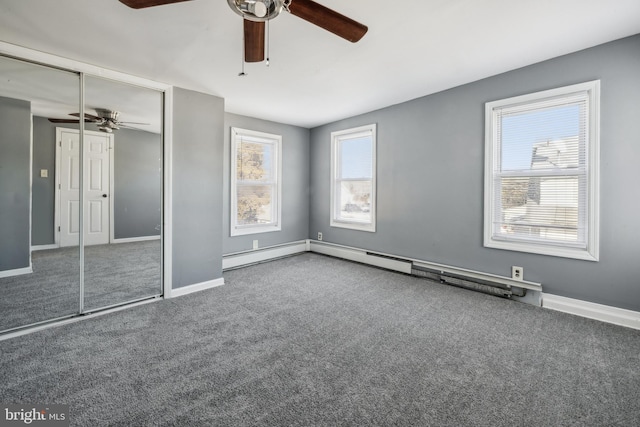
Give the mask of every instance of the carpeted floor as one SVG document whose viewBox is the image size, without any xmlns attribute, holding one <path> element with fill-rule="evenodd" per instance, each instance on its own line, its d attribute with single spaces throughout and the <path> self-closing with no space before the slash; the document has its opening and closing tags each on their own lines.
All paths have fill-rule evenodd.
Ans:
<svg viewBox="0 0 640 427">
<path fill-rule="evenodd" d="M 640 419 L 640 331 L 619 327 L 315 254 L 306 254 L 224 273 L 227 285 L 0 342 L 0 403 L 57 403 L 70 405 L 72 425 L 81 426 L 460 426 L 637 426 Z"/>
<path fill-rule="evenodd" d="M 79 254 L 77 246 L 32 252 L 33 273 L 5 278 L 0 278 L 0 331 L 77 313 L 79 306 Z M 99 308 L 140 298 L 161 294 L 161 247 L 160 240 L 90 246 L 85 248 L 85 310 Z"/>
</svg>

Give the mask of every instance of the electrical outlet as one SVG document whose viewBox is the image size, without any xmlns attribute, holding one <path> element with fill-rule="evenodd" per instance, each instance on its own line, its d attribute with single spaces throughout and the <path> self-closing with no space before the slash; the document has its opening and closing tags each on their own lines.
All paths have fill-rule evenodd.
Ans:
<svg viewBox="0 0 640 427">
<path fill-rule="evenodd" d="M 516 266 L 512 266 L 512 279 L 523 281 L 523 268 L 521 267 Z"/>
<path fill-rule="evenodd" d="M 323 236 L 322 232 L 318 232 L 318 241 L 322 241 L 323 240 Z"/>
<path fill-rule="evenodd" d="M 257 240 L 253 240 L 253 249 L 255 250 L 259 248 L 259 241 Z"/>
</svg>

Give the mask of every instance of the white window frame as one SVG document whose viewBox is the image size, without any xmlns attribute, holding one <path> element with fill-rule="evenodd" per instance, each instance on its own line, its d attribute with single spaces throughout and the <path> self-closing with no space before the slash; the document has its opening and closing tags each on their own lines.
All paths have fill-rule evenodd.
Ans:
<svg viewBox="0 0 640 427">
<path fill-rule="evenodd" d="M 282 136 L 273 134 L 239 128 L 235 127 L 231 127 L 231 181 L 230 195 L 231 202 L 230 231 L 230 236 L 237 236 L 269 232 L 280 231 L 282 227 L 281 213 L 282 209 Z M 274 205 L 272 215 L 275 220 L 268 224 L 250 225 L 242 225 L 237 223 L 237 188 L 239 183 L 237 179 L 237 152 L 240 146 L 242 138 L 251 140 L 259 143 L 272 145 L 274 153 L 273 163 L 275 182 L 271 181 L 272 190 L 275 194 L 273 198 Z M 261 181 L 255 184 L 263 185 L 268 184 Z"/>
<path fill-rule="evenodd" d="M 484 247 L 593 261 L 599 261 L 599 130 L 600 80 L 588 82 L 491 102 L 485 103 L 485 166 L 484 189 Z M 586 247 L 581 247 L 536 241 L 506 240 L 494 238 L 494 214 L 496 209 L 494 193 L 495 189 L 493 172 L 499 161 L 500 149 L 497 130 L 498 122 L 498 110 L 506 108 L 516 108 L 529 104 L 571 97 L 583 94 L 587 103 L 587 146 L 586 169 L 587 187 L 585 203 L 587 215 L 586 224 L 587 228 Z"/>
<path fill-rule="evenodd" d="M 370 232 L 376 232 L 376 187 L 377 163 L 376 159 L 377 147 L 376 124 L 371 124 L 363 126 L 334 132 L 331 133 L 331 178 L 330 187 L 331 191 L 330 200 L 330 226 Z M 372 141 L 372 177 L 370 178 L 372 186 L 372 191 L 370 205 L 370 222 L 365 222 L 340 218 L 336 209 L 340 206 L 340 201 L 336 201 L 337 194 L 336 187 L 342 180 L 340 176 L 340 154 L 339 150 L 341 141 L 344 140 L 357 138 L 371 135 Z M 369 178 L 359 178 L 356 180 L 369 180 Z"/>
</svg>

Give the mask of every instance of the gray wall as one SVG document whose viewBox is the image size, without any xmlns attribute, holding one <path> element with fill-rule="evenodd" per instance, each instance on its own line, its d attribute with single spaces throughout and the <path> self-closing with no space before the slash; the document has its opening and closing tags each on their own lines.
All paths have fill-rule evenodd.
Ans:
<svg viewBox="0 0 640 427">
<path fill-rule="evenodd" d="M 114 146 L 114 233 L 115 239 L 154 236 L 159 236 L 161 227 L 162 191 L 162 140 L 161 135 L 148 132 L 125 129 L 120 129 L 115 133 Z"/>
<path fill-rule="evenodd" d="M 173 107 L 173 148 L 172 155 L 173 167 L 172 176 L 173 198 L 172 206 L 173 216 L 173 266 L 172 287 L 176 288 L 220 278 L 222 274 L 222 223 L 223 197 L 222 192 L 224 135 L 224 102 L 222 98 L 182 89 L 175 87 Z"/>
<path fill-rule="evenodd" d="M 33 116 L 33 167 L 32 218 L 32 245 L 44 245 L 53 244 L 55 240 L 54 233 L 55 176 L 56 130 L 56 125 L 50 122 L 46 118 Z M 48 172 L 48 177 L 44 178 L 40 177 L 40 170 L 45 168 Z"/>
<path fill-rule="evenodd" d="M 142 131 L 120 129 L 114 133 L 114 233 L 116 239 L 159 235 L 162 182 L 161 168 L 162 162 L 162 143 L 160 135 Z M 46 245 L 54 243 L 55 166 L 55 147 L 56 127 L 63 127 L 78 129 L 78 125 L 70 124 L 63 125 L 52 123 L 42 117 L 33 117 L 33 178 L 32 245 Z M 40 177 L 40 169 L 48 169 L 48 178 Z M 97 131 L 97 126 L 87 123 L 87 130 Z"/>
<path fill-rule="evenodd" d="M 309 233 L 312 238 L 321 230 L 326 241 L 508 276 L 512 265 L 524 266 L 524 279 L 542 283 L 544 292 L 633 310 L 640 311 L 640 228 L 637 221 L 640 201 L 633 186 L 640 182 L 640 125 L 638 103 L 640 99 L 640 35 L 637 35 L 394 106 L 316 128 L 311 130 L 311 216 Z M 490 101 L 586 81 L 601 79 L 601 171 L 600 262 L 591 262 L 483 248 L 483 231 L 484 104 Z M 376 234 L 329 227 L 329 193 L 330 132 L 371 123 L 378 123 L 378 221 Z"/>
<path fill-rule="evenodd" d="M 0 271 L 26 268 L 30 266 L 29 218 L 30 202 L 30 180 L 31 122 L 30 103 L 26 101 L 0 97 Z"/>
<path fill-rule="evenodd" d="M 223 219 L 223 253 L 228 254 L 252 249 L 253 240 L 259 240 L 259 246 L 263 247 L 307 239 L 309 226 L 309 129 L 262 120 L 234 114 L 226 113 L 224 131 L 224 165 L 223 198 L 224 202 Z M 282 135 L 282 227 L 281 231 L 230 237 L 230 167 L 231 163 L 230 144 L 231 127 L 235 127 L 274 134 Z"/>
</svg>

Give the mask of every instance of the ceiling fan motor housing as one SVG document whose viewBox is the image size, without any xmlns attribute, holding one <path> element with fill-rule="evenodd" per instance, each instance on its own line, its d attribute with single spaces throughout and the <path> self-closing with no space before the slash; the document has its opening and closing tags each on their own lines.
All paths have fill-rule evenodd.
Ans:
<svg viewBox="0 0 640 427">
<path fill-rule="evenodd" d="M 286 2 L 285 0 L 227 0 L 230 7 L 239 15 L 248 20 L 259 22 L 264 22 L 274 18 L 280 14 Z"/>
</svg>

